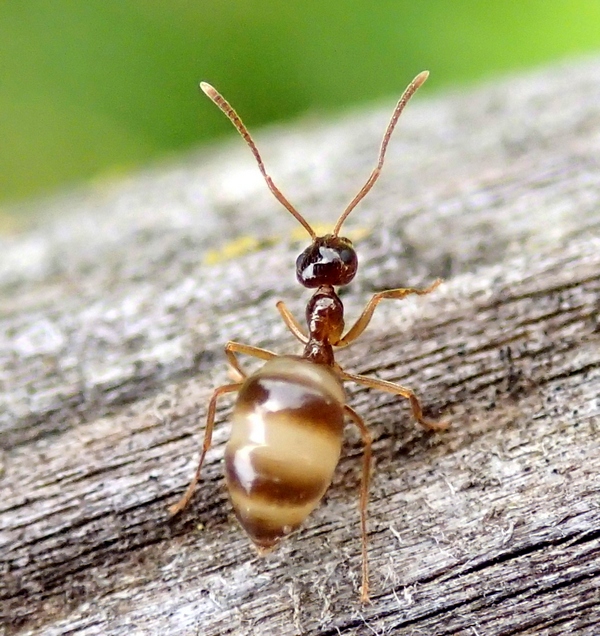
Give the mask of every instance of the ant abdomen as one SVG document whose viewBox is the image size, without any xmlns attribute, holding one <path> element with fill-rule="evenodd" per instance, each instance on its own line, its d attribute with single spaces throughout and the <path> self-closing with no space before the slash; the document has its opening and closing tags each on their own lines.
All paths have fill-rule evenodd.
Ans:
<svg viewBox="0 0 600 636">
<path fill-rule="evenodd" d="M 269 549 L 290 532 L 298 528 L 320 501 L 329 486 L 340 455 L 344 422 L 344 392 L 340 381 L 331 369 L 300 358 L 284 356 L 269 361 L 255 374 L 246 379 L 240 390 L 233 414 L 231 436 L 225 450 L 226 478 L 232 504 L 239 522 L 259 550 Z"/>
</svg>

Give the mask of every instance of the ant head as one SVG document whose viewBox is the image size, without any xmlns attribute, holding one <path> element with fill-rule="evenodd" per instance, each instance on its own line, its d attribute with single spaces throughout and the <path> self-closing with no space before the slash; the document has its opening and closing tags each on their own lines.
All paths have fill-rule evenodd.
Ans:
<svg viewBox="0 0 600 636">
<path fill-rule="evenodd" d="M 417 76 L 405 90 L 396 106 L 382 140 L 377 164 L 365 184 L 348 205 L 337 221 L 331 234 L 318 238 L 310 225 L 280 191 L 266 171 L 260 154 L 251 136 L 240 118 L 227 101 L 209 84 L 201 82 L 200 87 L 204 92 L 222 111 L 231 121 L 250 148 L 257 162 L 259 169 L 272 193 L 283 206 L 297 219 L 310 235 L 312 243 L 298 258 L 296 264 L 297 278 L 304 287 L 313 288 L 323 285 L 339 286 L 348 284 L 354 277 L 358 266 L 357 256 L 350 240 L 338 236 L 342 225 L 352 211 L 371 189 L 379 177 L 391 135 L 406 104 L 419 87 L 424 83 L 428 76 L 428 72 L 424 71 Z"/>
<path fill-rule="evenodd" d="M 310 246 L 299 255 L 296 261 L 296 273 L 298 281 L 306 288 L 316 288 L 323 285 L 340 286 L 348 284 L 355 276 L 358 265 L 357 255 L 349 239 L 330 234 L 314 238 Z"/>
</svg>

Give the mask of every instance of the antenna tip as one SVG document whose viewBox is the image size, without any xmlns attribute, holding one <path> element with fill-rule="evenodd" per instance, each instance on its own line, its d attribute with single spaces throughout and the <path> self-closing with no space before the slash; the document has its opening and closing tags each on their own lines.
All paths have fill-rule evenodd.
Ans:
<svg viewBox="0 0 600 636">
<path fill-rule="evenodd" d="M 430 71 L 426 70 L 418 74 L 414 80 L 413 79 L 413 83 L 417 86 L 417 88 L 421 86 L 427 79 L 429 76 L 429 72 Z"/>
<path fill-rule="evenodd" d="M 217 92 L 209 83 L 202 81 L 199 85 L 200 89 L 210 98 L 212 99 L 217 93 Z"/>
</svg>

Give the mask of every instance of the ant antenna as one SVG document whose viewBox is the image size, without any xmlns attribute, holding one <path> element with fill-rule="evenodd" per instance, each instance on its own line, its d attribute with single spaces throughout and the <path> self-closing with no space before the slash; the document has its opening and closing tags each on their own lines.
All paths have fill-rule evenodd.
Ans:
<svg viewBox="0 0 600 636">
<path fill-rule="evenodd" d="M 389 141 L 400 116 L 404 108 L 410 99 L 418 89 L 428 78 L 429 72 L 424 71 L 415 77 L 405 90 L 397 104 L 384 135 L 381 145 L 379 155 L 378 162 L 365 184 L 348 205 L 339 218 L 333 230 L 333 235 L 337 237 L 343 223 L 352 211 L 371 189 L 379 177 L 383 164 Z"/>
<path fill-rule="evenodd" d="M 317 238 L 315 232 L 308 223 L 275 185 L 272 179 L 267 173 L 261 156 L 250 134 L 237 113 L 219 92 L 209 84 L 201 81 L 200 86 L 201 89 L 229 119 L 250 148 L 257 162 L 259 169 L 265 180 L 270 190 L 276 198 L 300 223 L 310 235 L 313 241 Z"/>
</svg>

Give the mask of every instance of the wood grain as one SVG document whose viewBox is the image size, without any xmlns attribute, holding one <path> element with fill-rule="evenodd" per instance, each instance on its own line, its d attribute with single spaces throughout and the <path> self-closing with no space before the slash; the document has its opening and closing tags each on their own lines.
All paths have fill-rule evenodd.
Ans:
<svg viewBox="0 0 600 636">
<path fill-rule="evenodd" d="M 598 634 L 600 609 L 600 58 L 541 69 L 462 92 L 414 99 L 393 138 L 381 181 L 347 223 L 356 236 L 361 265 L 357 279 L 343 296 L 350 322 L 375 290 L 402 285 L 423 285 L 441 275 L 447 282 L 430 296 L 382 303 L 368 331 L 338 359 L 346 369 L 404 383 L 421 395 L 429 415 L 450 418 L 449 431 L 434 435 L 416 428 L 405 404 L 390 396 L 348 385 L 348 402 L 368 420 L 375 441 L 370 513 L 371 606 L 359 605 L 360 557 L 358 510 L 361 438 L 351 427 L 332 489 L 303 529 L 264 559 L 256 556 L 232 517 L 223 484 L 221 459 L 227 433 L 228 397 L 219 408 L 214 442 L 195 501 L 181 517 L 169 521 L 165 509 L 181 494 L 193 472 L 210 392 L 228 379 L 222 348 L 229 338 L 286 353 L 299 352 L 273 306 L 282 297 L 299 317 L 307 297 L 293 279 L 294 256 L 305 246 L 294 237 L 294 221 L 271 199 L 242 141 L 206 150 L 119 182 L 105 182 L 37 204 L 28 231 L 1 239 L 0 262 L 0 612 L 3 634 L 328 635 L 396 634 L 409 635 Z M 369 174 L 391 106 L 329 122 L 311 122 L 255 135 L 275 180 L 311 221 L 331 223 Z"/>
</svg>

